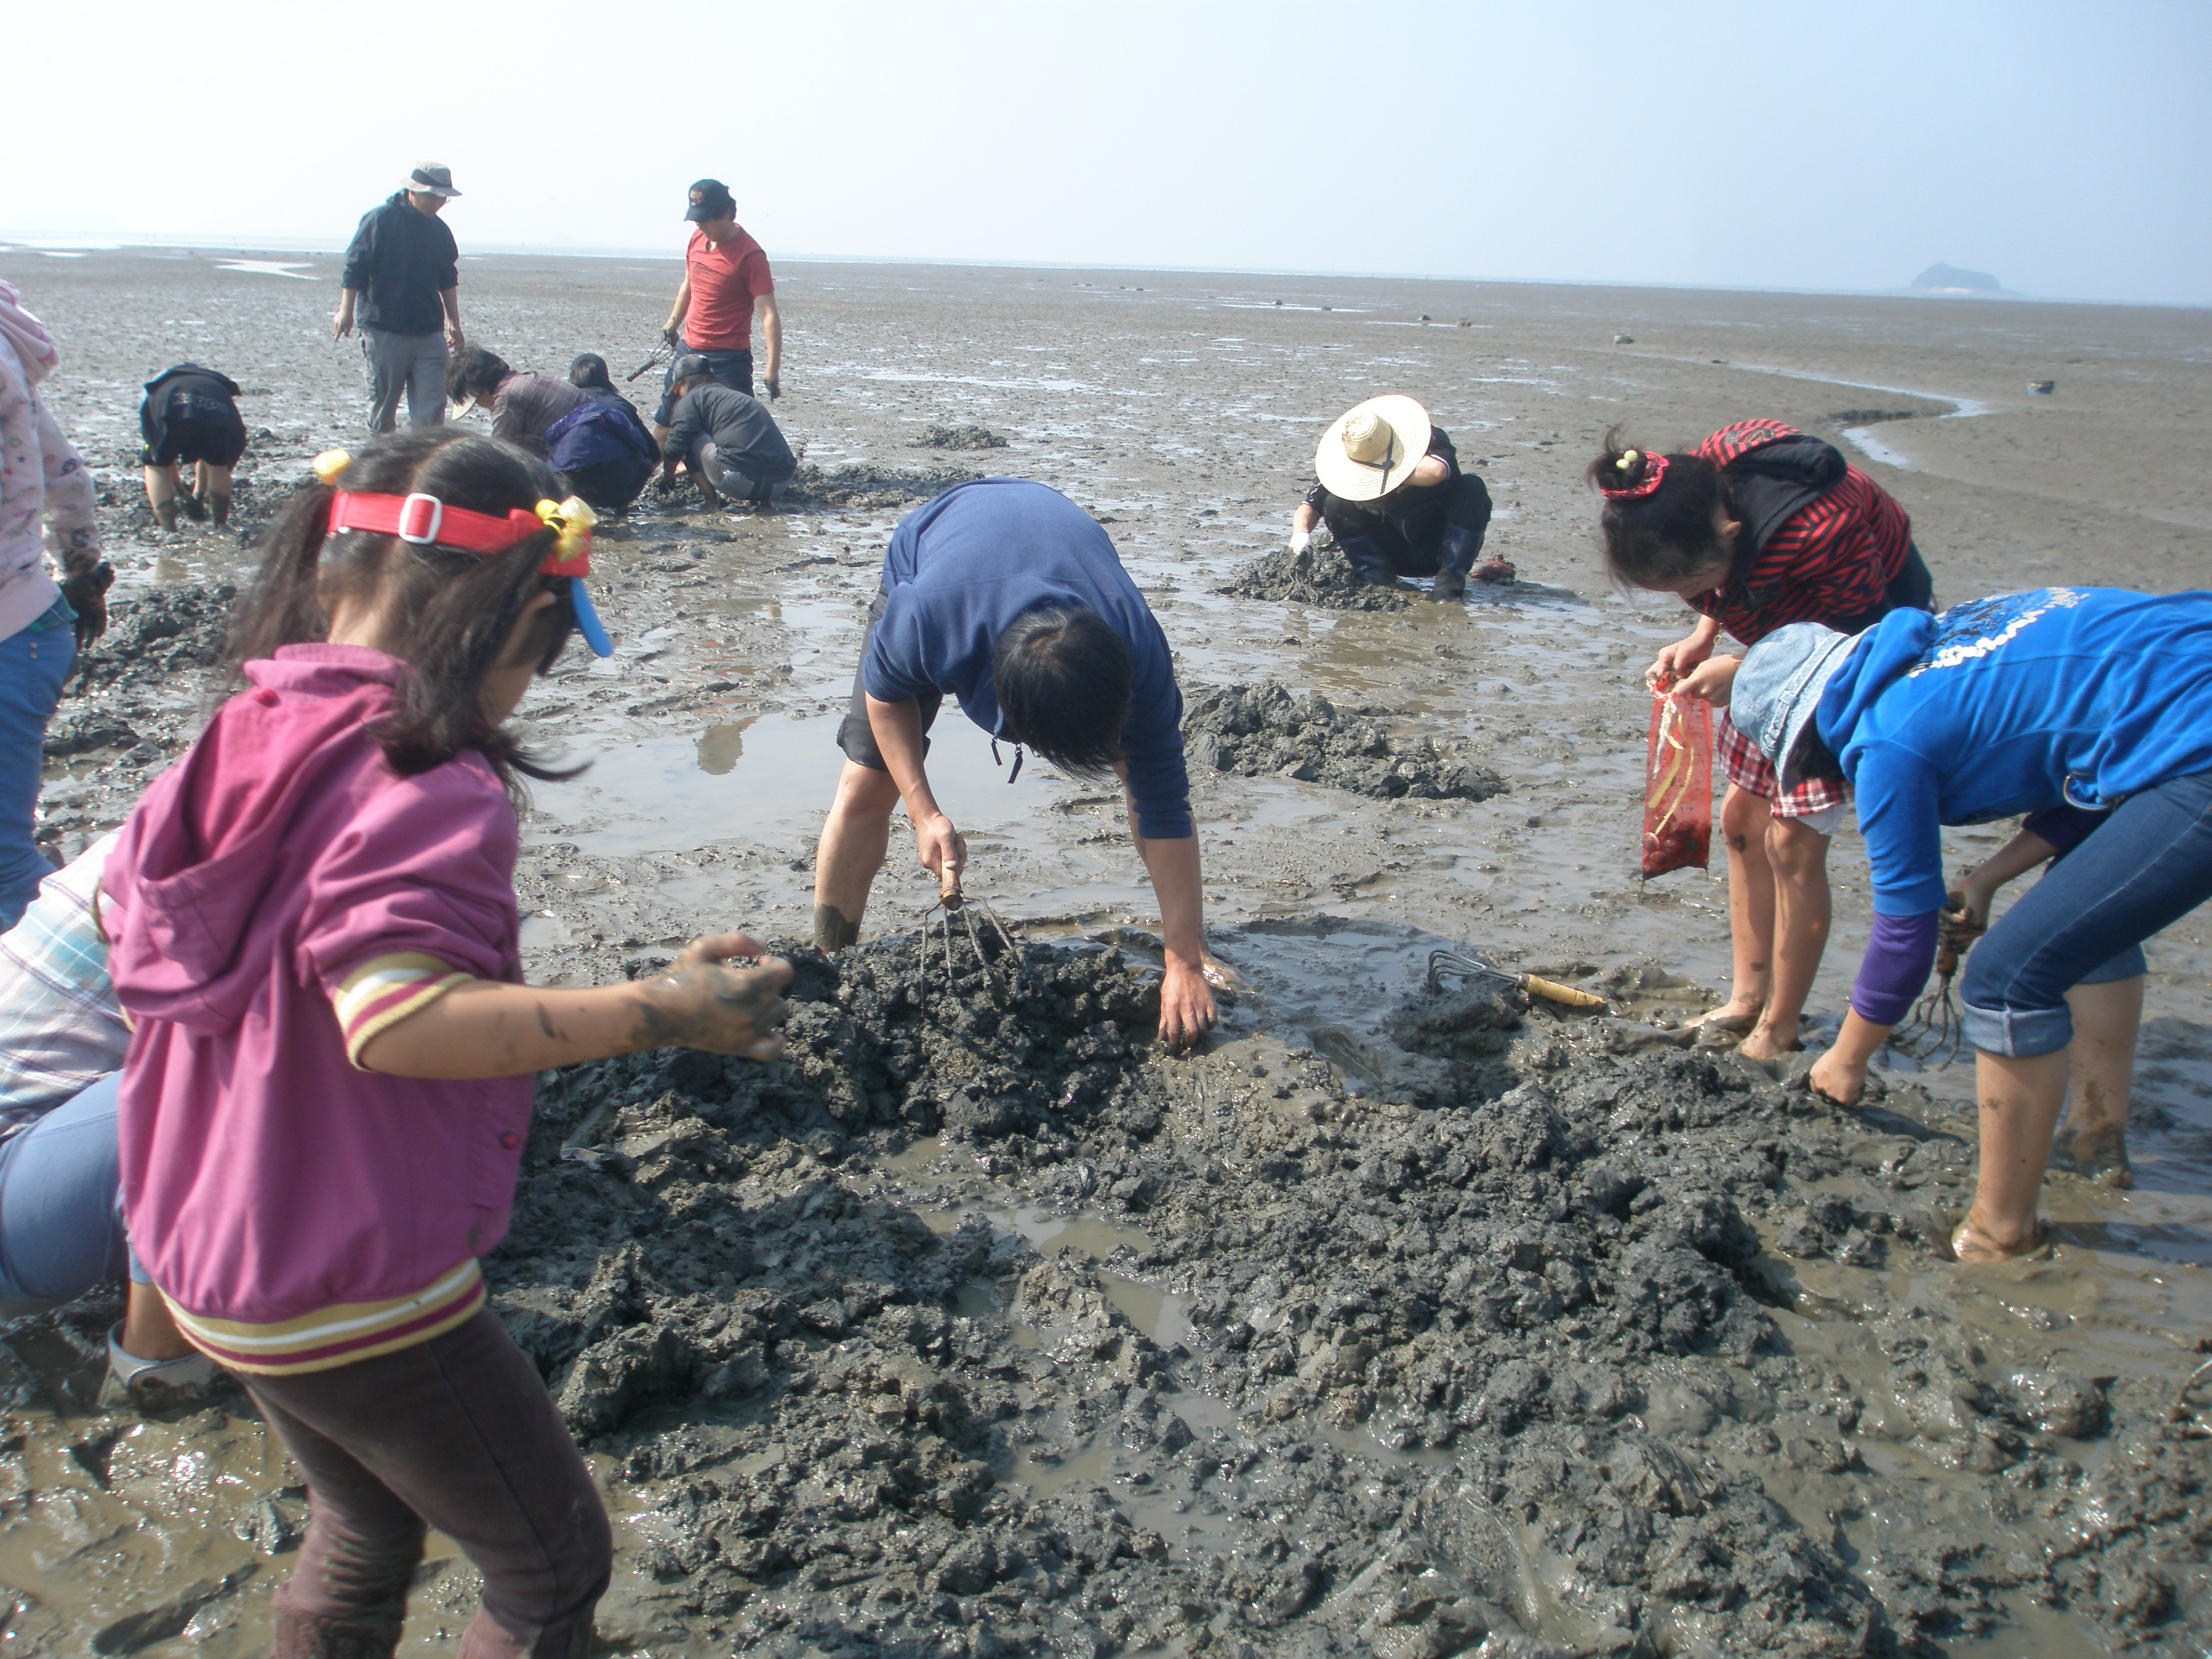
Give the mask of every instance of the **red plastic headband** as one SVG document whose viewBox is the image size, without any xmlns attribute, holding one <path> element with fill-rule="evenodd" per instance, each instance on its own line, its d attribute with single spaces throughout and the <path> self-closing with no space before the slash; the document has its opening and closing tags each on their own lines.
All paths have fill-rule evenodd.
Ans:
<svg viewBox="0 0 2212 1659">
<path fill-rule="evenodd" d="M 1638 482 L 1634 484 L 1617 489 L 1601 486 L 1601 495 L 1610 500 L 1636 499 L 1651 495 L 1660 488 L 1668 465 L 1667 457 L 1662 453 L 1644 453 L 1644 471 Z M 1632 465 L 1638 452 L 1629 452 L 1622 459 Z"/>
<path fill-rule="evenodd" d="M 501 553 L 544 529 L 562 527 L 537 512 L 515 508 L 500 516 L 453 506 L 427 494 L 398 495 L 335 492 L 330 507 L 329 533 L 356 530 L 394 535 L 407 543 L 483 554 Z M 539 568 L 542 574 L 560 576 L 587 576 L 590 573 L 588 530 L 574 557 L 563 557 L 557 544 Z"/>
</svg>

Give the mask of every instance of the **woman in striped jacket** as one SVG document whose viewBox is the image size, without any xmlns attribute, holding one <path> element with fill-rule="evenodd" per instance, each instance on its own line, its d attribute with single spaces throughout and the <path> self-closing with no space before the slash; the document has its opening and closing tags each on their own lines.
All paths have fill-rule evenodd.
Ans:
<svg viewBox="0 0 2212 1659">
<path fill-rule="evenodd" d="M 1720 429 L 1686 453 L 1662 454 L 1621 449 L 1611 432 L 1587 475 L 1605 500 L 1600 523 L 1613 575 L 1626 586 L 1679 594 L 1699 616 L 1689 635 L 1662 649 L 1646 672 L 1647 684 L 1697 696 L 1726 708 L 1739 658 L 1714 652 L 1723 631 L 1747 647 L 1788 623 L 1815 622 L 1844 633 L 1859 632 L 1897 608 L 1929 609 L 1933 586 L 1901 505 L 1825 441 L 1770 419 L 1749 419 Z M 1772 767 L 1721 713 L 1715 746 L 1729 782 L 1721 816 L 1728 860 L 1734 965 L 1731 1000 L 1704 1021 L 1711 1032 L 1741 1036 L 1746 1055 L 1767 1060 L 1798 1047 L 1798 1024 L 1830 930 L 1826 850 L 1846 798 L 1842 785 L 1811 779 L 1780 790 Z"/>
</svg>

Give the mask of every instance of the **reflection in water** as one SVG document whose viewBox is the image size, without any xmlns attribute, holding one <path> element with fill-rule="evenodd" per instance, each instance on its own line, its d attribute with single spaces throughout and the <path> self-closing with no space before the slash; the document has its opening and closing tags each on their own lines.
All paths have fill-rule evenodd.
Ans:
<svg viewBox="0 0 2212 1659">
<path fill-rule="evenodd" d="M 697 739 L 698 768 L 703 772 L 716 776 L 728 775 L 744 754 L 743 734 L 757 717 L 710 726 Z"/>
</svg>

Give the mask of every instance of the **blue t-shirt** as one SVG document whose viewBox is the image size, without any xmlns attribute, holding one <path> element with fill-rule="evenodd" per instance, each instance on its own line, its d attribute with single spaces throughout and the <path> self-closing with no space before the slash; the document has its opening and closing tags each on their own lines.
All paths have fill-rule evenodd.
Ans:
<svg viewBox="0 0 2212 1659">
<path fill-rule="evenodd" d="M 1939 825 L 1976 823 L 2069 805 L 2095 811 L 2172 778 L 2212 769 L 2212 592 L 2154 597 L 2118 589 L 2055 587 L 1972 601 L 1938 614 L 1897 611 L 1865 633 L 1825 689 L 1815 718 L 1820 733 L 1854 785 L 1879 915 L 1916 915 L 1939 909 L 1946 899 Z"/>
<path fill-rule="evenodd" d="M 866 694 L 884 702 L 901 702 L 933 690 L 956 696 L 965 715 L 994 737 L 1004 723 L 991 678 L 994 648 L 1003 631 L 1024 613 L 1046 605 L 1088 607 L 1106 620 L 1127 645 L 1132 660 L 1131 700 L 1121 745 L 1140 836 L 1170 840 L 1194 834 L 1180 724 L 1183 707 L 1165 638 L 1141 594 L 1122 568 L 1107 532 L 1076 504 L 1048 486 L 1014 479 L 988 478 L 960 484 L 904 517 L 892 533 L 883 567 L 884 613 L 873 629 L 860 675 Z"/>
</svg>

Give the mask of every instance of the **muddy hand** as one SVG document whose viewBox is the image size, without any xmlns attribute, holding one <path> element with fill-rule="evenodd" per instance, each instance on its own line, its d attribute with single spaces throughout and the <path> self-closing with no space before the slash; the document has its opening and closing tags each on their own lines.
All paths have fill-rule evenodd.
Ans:
<svg viewBox="0 0 2212 1659">
<path fill-rule="evenodd" d="M 1218 1022 L 1218 1011 L 1203 971 L 1191 969 L 1171 957 L 1167 960 L 1161 988 L 1161 1006 L 1158 1037 L 1164 1045 L 1177 1050 L 1199 1043 Z"/>
<path fill-rule="evenodd" d="M 1807 1080 L 1812 1092 L 1838 1106 L 1856 1105 L 1865 1091 L 1866 1068 L 1851 1065 L 1831 1051 L 1821 1055 L 1811 1068 Z"/>
<path fill-rule="evenodd" d="M 666 973 L 641 985 L 647 1000 L 641 1030 L 653 1046 L 680 1046 L 763 1060 L 778 1058 L 786 1041 L 781 1028 L 791 1010 L 780 994 L 793 975 L 787 960 L 766 955 L 766 946 L 747 934 L 735 933 L 700 938 L 687 945 Z M 729 966 L 732 958 L 744 961 L 745 967 Z"/>
</svg>

